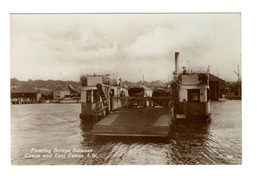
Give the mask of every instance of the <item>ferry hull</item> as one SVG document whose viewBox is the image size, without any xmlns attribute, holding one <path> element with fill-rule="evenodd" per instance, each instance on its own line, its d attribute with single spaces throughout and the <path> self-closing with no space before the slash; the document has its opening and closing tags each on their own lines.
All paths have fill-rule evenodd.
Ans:
<svg viewBox="0 0 260 176">
<path fill-rule="evenodd" d="M 81 107 L 80 120 L 81 118 L 82 122 L 92 124 L 94 123 L 94 119 L 95 119 L 93 111 L 96 107 L 96 103 L 81 103 Z M 100 112 L 100 115 L 105 113 L 107 112 Z"/>
<path fill-rule="evenodd" d="M 82 122 L 88 124 L 93 124 L 94 122 L 94 116 L 93 115 L 89 115 L 83 114 L 81 113 L 79 117 L 80 117 L 81 121 Z"/>
<path fill-rule="evenodd" d="M 93 110 L 95 108 L 96 104 L 94 102 L 93 104 L 89 103 L 81 103 L 81 110 L 80 117 L 81 121 L 85 123 L 92 124 L 94 123 L 94 119 Z"/>
<path fill-rule="evenodd" d="M 208 102 L 187 102 L 189 103 L 184 103 L 182 104 L 183 108 L 183 109 L 185 116 L 189 117 L 190 116 L 203 116 L 209 114 L 209 111 Z"/>
<path fill-rule="evenodd" d="M 196 116 L 192 115 L 188 117 L 188 120 L 194 122 L 210 123 L 211 121 L 211 114 L 206 114 L 208 115 L 204 115 Z"/>
<path fill-rule="evenodd" d="M 209 107 L 209 102 L 191 102 L 187 103 L 180 103 L 176 114 L 174 120 L 179 121 L 183 121 L 200 122 L 210 122 L 211 118 L 211 115 Z"/>
</svg>

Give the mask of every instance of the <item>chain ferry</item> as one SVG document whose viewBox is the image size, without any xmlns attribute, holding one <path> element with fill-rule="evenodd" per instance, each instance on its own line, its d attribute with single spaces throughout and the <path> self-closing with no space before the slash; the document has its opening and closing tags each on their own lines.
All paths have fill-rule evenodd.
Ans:
<svg viewBox="0 0 260 176">
<path fill-rule="evenodd" d="M 179 54 L 177 51 L 175 54 L 175 70 L 173 74 L 174 78 L 170 86 L 171 94 L 171 114 L 173 119 L 177 121 L 181 119 L 184 120 L 190 120 L 203 121 L 210 122 L 211 120 L 210 104 L 209 73 L 209 67 L 192 67 L 188 68 L 184 67 L 182 69 L 178 67 L 178 60 Z"/>
</svg>

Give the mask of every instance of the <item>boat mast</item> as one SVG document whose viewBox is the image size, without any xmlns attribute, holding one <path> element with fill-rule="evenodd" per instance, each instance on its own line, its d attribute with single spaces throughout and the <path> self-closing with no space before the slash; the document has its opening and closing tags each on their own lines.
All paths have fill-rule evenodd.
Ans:
<svg viewBox="0 0 260 176">
<path fill-rule="evenodd" d="M 175 72 L 176 76 L 178 72 L 178 62 L 179 52 L 175 52 Z"/>
<path fill-rule="evenodd" d="M 210 65 L 208 65 L 207 76 L 207 85 L 209 85 L 209 75 L 210 69 Z"/>
</svg>

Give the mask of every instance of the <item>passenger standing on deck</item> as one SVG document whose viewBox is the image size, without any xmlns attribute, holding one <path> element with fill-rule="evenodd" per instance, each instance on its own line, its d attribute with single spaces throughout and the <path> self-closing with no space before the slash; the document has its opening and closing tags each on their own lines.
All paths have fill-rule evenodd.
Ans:
<svg viewBox="0 0 260 176">
<path fill-rule="evenodd" d="M 125 98 L 125 92 L 123 91 L 122 90 L 120 94 L 121 106 L 124 107 L 125 105 L 125 101 L 124 96 Z"/>
<path fill-rule="evenodd" d="M 187 71 L 185 66 L 181 67 L 183 68 L 182 74 L 185 75 L 187 74 Z"/>
<path fill-rule="evenodd" d="M 115 90 L 111 89 L 109 95 L 110 99 L 109 97 L 110 101 L 110 111 L 113 110 L 113 102 L 112 102 L 114 94 L 114 91 Z"/>
<path fill-rule="evenodd" d="M 123 79 L 119 78 L 119 87 L 122 87 L 122 80 Z"/>
</svg>

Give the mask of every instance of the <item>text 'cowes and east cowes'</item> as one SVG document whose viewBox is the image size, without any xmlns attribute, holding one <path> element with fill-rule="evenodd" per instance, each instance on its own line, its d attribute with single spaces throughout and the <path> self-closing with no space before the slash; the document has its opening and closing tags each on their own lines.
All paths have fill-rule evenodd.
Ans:
<svg viewBox="0 0 260 176">
<path fill-rule="evenodd" d="M 70 149 L 66 148 L 52 148 L 54 149 L 46 148 L 32 148 L 29 152 L 25 154 L 25 158 L 85 158 L 83 157 L 90 158 L 96 158 L 97 156 L 93 149 L 88 149 L 74 148 Z"/>
</svg>

